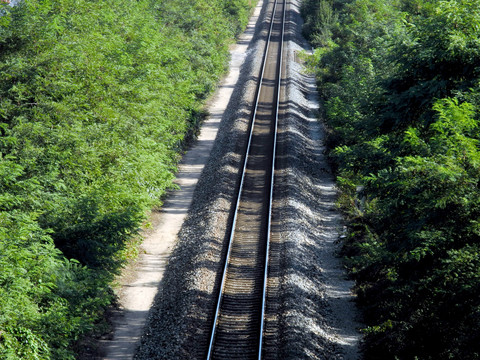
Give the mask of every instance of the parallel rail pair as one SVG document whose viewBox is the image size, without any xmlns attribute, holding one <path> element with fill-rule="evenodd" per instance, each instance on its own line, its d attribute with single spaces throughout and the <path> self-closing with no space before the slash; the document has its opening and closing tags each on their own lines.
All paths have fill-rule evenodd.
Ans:
<svg viewBox="0 0 480 360">
<path fill-rule="evenodd" d="M 268 271 L 268 258 L 269 252 L 277 132 L 282 72 L 283 49 L 286 9 L 286 0 L 275 0 L 253 111 L 248 141 L 228 247 L 209 345 L 207 359 L 261 359 L 262 352 Z"/>
</svg>

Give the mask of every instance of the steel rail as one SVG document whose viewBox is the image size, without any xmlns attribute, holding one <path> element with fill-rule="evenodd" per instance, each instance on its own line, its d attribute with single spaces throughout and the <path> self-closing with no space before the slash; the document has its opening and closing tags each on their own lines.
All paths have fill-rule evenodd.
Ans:
<svg viewBox="0 0 480 360">
<path fill-rule="evenodd" d="M 276 97 L 276 105 L 273 138 L 273 153 L 271 169 L 271 177 L 270 188 L 269 205 L 267 229 L 266 251 L 265 260 L 264 283 L 262 299 L 261 312 L 260 338 L 259 343 L 258 360 L 261 360 L 263 338 L 264 322 L 266 302 L 268 274 L 269 252 L 270 247 L 273 198 L 275 171 L 276 150 L 277 144 L 277 137 L 279 110 L 281 90 L 282 76 L 283 47 L 285 26 L 286 10 L 286 0 L 283 5 L 282 24 L 280 42 L 278 68 L 277 90 Z"/>
<path fill-rule="evenodd" d="M 223 296 L 229 262 L 237 220 L 237 216 L 241 199 L 249 155 L 258 108 L 260 96 L 267 60 L 268 49 L 269 50 L 278 0 L 275 0 L 274 3 L 268 35 L 262 60 L 259 83 L 256 90 L 254 109 L 252 115 L 244 161 L 242 169 L 238 193 L 236 200 L 227 250 L 217 302 L 210 338 L 207 356 L 206 360 L 211 360 L 218 319 Z M 283 45 L 285 10 L 286 7 L 284 3 L 281 37 L 279 66 L 280 70 L 277 85 L 277 95 L 275 115 L 273 154 L 275 154 L 276 145 L 276 135 L 278 119 L 279 99 L 281 76 L 281 66 Z M 268 273 L 267 263 L 265 266 L 263 292 L 260 332 L 258 359 L 261 360 L 262 342 L 262 336 L 263 332 L 266 294 L 266 289 Z M 268 262 L 268 253 L 270 236 L 272 204 L 273 189 L 274 167 L 272 167 L 271 178 L 271 185 L 269 199 L 269 206 L 266 259 Z M 273 157 L 272 166 L 274 166 L 275 160 L 275 155 Z"/>
</svg>

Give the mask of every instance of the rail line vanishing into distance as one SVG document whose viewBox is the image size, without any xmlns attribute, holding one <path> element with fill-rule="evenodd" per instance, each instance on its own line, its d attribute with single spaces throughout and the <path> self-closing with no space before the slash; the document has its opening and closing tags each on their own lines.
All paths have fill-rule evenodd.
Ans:
<svg viewBox="0 0 480 360">
<path fill-rule="evenodd" d="M 216 359 L 261 359 L 262 352 L 268 271 L 268 266 L 276 145 L 282 71 L 284 31 L 285 27 L 286 0 L 275 0 L 258 85 L 255 102 L 252 112 L 248 143 L 238 192 L 224 268 L 208 347 L 207 360 Z"/>
</svg>

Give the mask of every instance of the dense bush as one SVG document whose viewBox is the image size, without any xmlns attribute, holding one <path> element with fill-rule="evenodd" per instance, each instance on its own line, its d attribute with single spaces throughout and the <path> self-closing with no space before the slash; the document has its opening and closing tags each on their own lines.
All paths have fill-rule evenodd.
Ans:
<svg viewBox="0 0 480 360">
<path fill-rule="evenodd" d="M 124 260 L 123 252 L 128 241 L 137 231 L 149 208 L 161 205 L 161 197 L 172 184 L 179 155 L 186 140 L 197 131 L 202 112 L 202 102 L 211 91 L 225 69 L 229 42 L 245 26 L 252 3 L 248 0 L 138 0 L 24 0 L 14 7 L 0 4 L 0 246 L 0 358 L 5 359 L 67 359 L 72 357 L 71 344 L 91 329 L 113 297 L 108 285 Z"/>
<path fill-rule="evenodd" d="M 429 1 L 419 0 L 323 0 L 304 2 L 305 31 L 317 49 L 309 61 L 318 78 L 318 84 L 324 101 L 331 156 L 337 169 L 339 185 L 343 191 L 339 201 L 348 216 L 350 230 L 343 250 L 350 269 L 357 282 L 358 301 L 364 310 L 366 324 L 365 357 L 371 359 L 480 359 L 480 189 L 479 111 L 480 79 L 480 2 L 472 0 Z"/>
</svg>

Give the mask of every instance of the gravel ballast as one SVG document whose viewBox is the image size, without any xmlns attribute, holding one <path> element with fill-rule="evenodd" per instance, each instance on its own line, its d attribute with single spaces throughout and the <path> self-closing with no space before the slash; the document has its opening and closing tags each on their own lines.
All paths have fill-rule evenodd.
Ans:
<svg viewBox="0 0 480 360">
<path fill-rule="evenodd" d="M 336 195 L 333 178 L 324 157 L 323 130 L 315 115 L 318 108 L 314 79 L 306 74 L 296 54 L 309 47 L 301 36 L 301 19 L 299 13 L 299 0 L 291 0 L 287 6 L 287 17 L 285 55 L 288 59 L 286 89 L 281 107 L 286 109 L 286 115 L 281 118 L 279 137 L 279 159 L 276 173 L 274 221 L 275 236 L 272 245 L 272 256 L 275 272 L 269 285 L 269 303 L 267 310 L 265 358 L 276 359 L 358 359 L 359 324 L 355 322 L 356 314 L 350 290 L 353 284 L 345 279 L 340 260 L 335 257 L 341 221 L 335 206 Z M 201 359 L 205 357 L 220 278 L 219 271 L 222 267 L 233 203 L 236 192 L 249 118 L 249 109 L 252 104 L 268 27 L 268 20 L 273 4 L 265 0 L 241 75 L 225 113 L 209 159 L 197 184 L 188 215 L 179 234 L 177 244 L 168 261 L 167 267 L 134 359 Z"/>
</svg>

